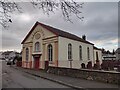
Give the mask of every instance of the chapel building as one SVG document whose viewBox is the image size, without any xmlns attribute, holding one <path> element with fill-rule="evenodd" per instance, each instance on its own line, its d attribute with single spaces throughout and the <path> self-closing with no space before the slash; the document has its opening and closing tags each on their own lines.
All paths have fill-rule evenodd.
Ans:
<svg viewBox="0 0 120 90">
<path fill-rule="evenodd" d="M 43 24 L 39 22 L 36 22 L 35 24 L 22 42 L 23 46 L 22 47 L 22 67 L 27 68 L 44 69 L 49 66 L 57 67 L 61 67 L 72 68 L 80 69 L 82 64 L 86 65 L 85 66 L 90 62 L 92 63 L 92 66 L 97 63 L 101 64 L 102 62 L 102 55 L 101 50 L 94 46 L 94 44 L 86 40 L 86 36 L 84 36 L 81 38 L 77 36 L 72 34 L 50 26 Z"/>
</svg>

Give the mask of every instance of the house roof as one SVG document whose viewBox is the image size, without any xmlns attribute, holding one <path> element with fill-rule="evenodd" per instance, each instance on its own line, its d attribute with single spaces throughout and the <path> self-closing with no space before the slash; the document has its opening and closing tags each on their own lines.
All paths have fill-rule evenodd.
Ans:
<svg viewBox="0 0 120 90">
<path fill-rule="evenodd" d="M 67 38 L 78 41 L 83 42 L 89 44 L 94 45 L 94 44 L 87 41 L 75 35 L 61 30 L 47 25 L 43 24 L 39 22 L 36 22 L 32 29 L 31 30 L 27 35 L 24 40 L 23 40 L 21 44 L 23 44 L 25 41 L 29 36 L 35 28 L 37 25 L 41 25 L 43 27 L 55 34 L 55 35 Z"/>
<path fill-rule="evenodd" d="M 120 48 L 117 48 L 118 49 L 114 52 L 119 53 L 120 53 Z"/>
<path fill-rule="evenodd" d="M 5 51 L 7 52 L 3 52 L 2 55 L 8 55 L 14 51 Z"/>
<path fill-rule="evenodd" d="M 101 49 L 94 46 L 94 49 L 99 50 L 103 50 Z"/>
</svg>

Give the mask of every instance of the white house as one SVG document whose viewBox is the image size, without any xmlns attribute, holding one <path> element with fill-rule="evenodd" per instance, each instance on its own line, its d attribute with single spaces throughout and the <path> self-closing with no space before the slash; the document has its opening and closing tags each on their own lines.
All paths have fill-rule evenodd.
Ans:
<svg viewBox="0 0 120 90">
<path fill-rule="evenodd" d="M 115 53 L 116 55 L 116 60 L 120 60 L 120 48 L 118 48 Z"/>
<path fill-rule="evenodd" d="M 115 52 L 111 52 L 108 50 L 109 51 L 102 50 L 102 60 L 108 60 L 106 61 L 111 60 L 109 61 L 113 60 L 116 60 L 116 56 Z"/>
<path fill-rule="evenodd" d="M 0 59 L 2 59 L 2 52 L 0 52 Z"/>
<path fill-rule="evenodd" d="M 16 57 L 14 56 L 19 56 L 21 54 L 15 51 L 6 51 L 2 53 L 2 57 L 6 59 L 10 59 Z"/>
<path fill-rule="evenodd" d="M 5 59 L 9 59 L 9 54 L 13 51 L 7 51 L 2 53 L 2 57 Z"/>
<path fill-rule="evenodd" d="M 116 55 L 112 55 L 108 54 L 109 55 L 103 56 L 103 60 L 116 60 Z"/>
<path fill-rule="evenodd" d="M 36 22 L 35 24 L 22 42 L 23 46 L 22 51 L 22 67 L 28 68 L 32 68 L 43 69 L 47 66 L 46 65 L 50 66 L 59 67 L 73 68 L 77 68 L 77 69 L 81 68 L 81 65 L 83 62 L 86 66 L 89 62 L 91 62 L 93 66 L 96 62 L 96 60 L 100 60 L 98 61 L 102 62 L 102 58 L 101 50 L 94 47 L 94 44 L 87 41 L 85 36 L 82 37 L 84 38 L 81 38 L 75 35 L 69 33 L 47 25 L 43 24 L 39 22 Z"/>
<path fill-rule="evenodd" d="M 96 63 L 96 61 L 99 61 L 100 66 L 102 63 L 102 53 L 101 49 L 98 48 L 94 46 L 94 63 Z"/>
</svg>

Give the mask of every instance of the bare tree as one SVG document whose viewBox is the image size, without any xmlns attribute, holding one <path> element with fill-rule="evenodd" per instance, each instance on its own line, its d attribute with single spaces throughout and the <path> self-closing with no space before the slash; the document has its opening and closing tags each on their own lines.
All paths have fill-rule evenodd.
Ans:
<svg viewBox="0 0 120 90">
<path fill-rule="evenodd" d="M 11 13 L 15 11 L 17 11 L 21 12 L 20 9 L 20 8 L 17 3 L 13 2 L 14 1 L 10 2 L 7 0 L 3 0 L 1 1 L 0 2 L 0 23 L 4 28 L 8 27 L 7 23 L 10 22 L 12 22 L 10 14 Z"/>
<path fill-rule="evenodd" d="M 50 13 L 55 13 L 55 10 L 60 9 L 62 13 L 63 17 L 66 21 L 68 21 L 72 22 L 71 17 L 71 15 L 74 15 L 81 20 L 83 20 L 84 16 L 83 18 L 80 14 L 82 13 L 80 9 L 83 8 L 83 4 L 85 3 L 81 3 L 74 1 L 76 0 L 31 0 L 30 2 L 32 7 L 33 6 L 34 8 L 38 8 L 44 12 L 42 13 L 48 14 L 46 15 L 50 15 Z M 0 3 L 0 23 L 4 28 L 8 27 L 8 23 L 10 22 L 11 24 L 12 22 L 11 18 L 10 13 L 13 13 L 15 11 L 21 12 L 22 10 L 22 9 L 17 2 L 16 2 L 9 0 L 1 0 Z"/>
</svg>

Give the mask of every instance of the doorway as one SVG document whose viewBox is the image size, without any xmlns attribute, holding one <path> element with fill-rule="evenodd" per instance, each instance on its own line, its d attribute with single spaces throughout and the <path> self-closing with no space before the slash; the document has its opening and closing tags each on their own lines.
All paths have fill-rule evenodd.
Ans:
<svg viewBox="0 0 120 90">
<path fill-rule="evenodd" d="M 39 69 L 40 65 L 40 61 L 39 63 L 40 59 L 40 57 L 34 57 L 34 67 L 35 69 Z"/>
</svg>

